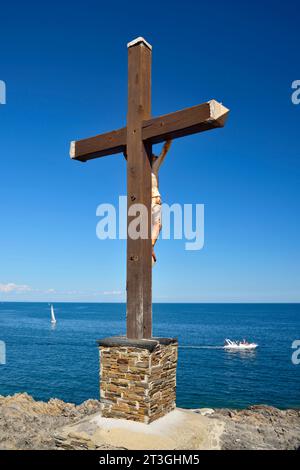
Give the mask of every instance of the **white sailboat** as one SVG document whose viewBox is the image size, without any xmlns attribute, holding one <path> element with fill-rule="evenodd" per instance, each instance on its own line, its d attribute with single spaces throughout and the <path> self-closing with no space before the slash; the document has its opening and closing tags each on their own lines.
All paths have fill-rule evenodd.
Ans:
<svg viewBox="0 0 300 470">
<path fill-rule="evenodd" d="M 51 322 L 52 324 L 56 324 L 56 320 L 54 312 L 54 308 L 52 304 L 51 305 Z"/>
</svg>

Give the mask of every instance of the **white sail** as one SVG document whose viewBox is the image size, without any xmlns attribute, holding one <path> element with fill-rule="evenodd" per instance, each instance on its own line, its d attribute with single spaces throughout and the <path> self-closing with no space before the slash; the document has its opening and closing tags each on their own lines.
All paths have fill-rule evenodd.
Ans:
<svg viewBox="0 0 300 470">
<path fill-rule="evenodd" d="M 56 319 L 55 317 L 53 305 L 51 305 L 51 323 L 56 323 Z"/>
</svg>

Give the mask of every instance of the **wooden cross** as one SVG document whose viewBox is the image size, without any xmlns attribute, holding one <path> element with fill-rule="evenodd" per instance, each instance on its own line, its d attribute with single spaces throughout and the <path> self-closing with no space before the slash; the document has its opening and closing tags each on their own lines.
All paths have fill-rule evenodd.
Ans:
<svg viewBox="0 0 300 470">
<path fill-rule="evenodd" d="M 147 220 L 142 220 L 142 223 L 147 223 L 148 239 L 133 239 L 127 236 L 127 338 L 132 339 L 152 338 L 152 255 L 151 232 L 151 166 L 152 144 L 160 143 L 165 141 L 224 126 L 229 110 L 215 100 L 156 118 L 151 118 L 151 70 L 152 46 L 140 37 L 128 44 L 128 103 L 127 126 L 110 132 L 85 139 L 71 142 L 70 158 L 83 162 L 100 157 L 123 152 L 127 154 L 127 189 L 128 211 L 132 204 L 144 204 L 148 210 Z M 132 218 L 127 215 L 127 227 Z"/>
</svg>

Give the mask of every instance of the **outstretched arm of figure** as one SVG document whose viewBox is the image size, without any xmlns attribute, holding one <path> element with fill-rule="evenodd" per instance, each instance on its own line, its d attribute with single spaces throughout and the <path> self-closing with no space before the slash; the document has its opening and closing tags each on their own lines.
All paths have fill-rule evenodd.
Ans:
<svg viewBox="0 0 300 470">
<path fill-rule="evenodd" d="M 166 141 L 160 154 L 157 160 L 157 165 L 158 169 L 159 169 L 165 158 L 171 146 L 172 140 L 167 140 L 169 141 Z"/>
</svg>

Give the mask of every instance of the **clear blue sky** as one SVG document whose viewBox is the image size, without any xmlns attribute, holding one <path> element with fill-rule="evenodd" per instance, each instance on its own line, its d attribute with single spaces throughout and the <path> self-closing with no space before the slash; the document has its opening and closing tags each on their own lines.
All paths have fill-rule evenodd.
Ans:
<svg viewBox="0 0 300 470">
<path fill-rule="evenodd" d="M 121 127 L 125 124 L 127 99 L 127 42 L 141 35 L 153 44 L 153 116 L 169 112 L 216 98 L 232 110 L 226 128 L 177 140 L 161 171 L 161 191 L 165 202 L 205 203 L 205 248 L 200 251 L 185 251 L 183 241 L 160 241 L 157 247 L 158 263 L 154 270 L 153 301 L 300 301 L 300 229 L 299 214 L 300 192 L 300 107 L 291 103 L 291 83 L 300 78 L 299 47 L 299 1 L 187 1 L 111 2 L 90 1 L 76 2 L 62 0 L 58 2 L 4 2 L 1 7 L 1 39 L 0 78 L 7 83 L 7 104 L 0 106 L 0 149 L 1 161 L 0 300 L 34 300 L 123 301 L 125 284 L 125 241 L 101 241 L 96 238 L 96 206 L 103 202 L 116 203 L 119 195 L 126 193 L 126 163 L 120 154 L 84 164 L 71 161 L 68 156 L 70 141 Z"/>
</svg>

